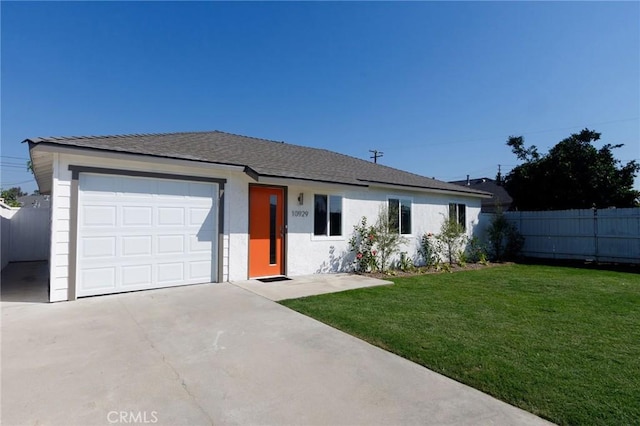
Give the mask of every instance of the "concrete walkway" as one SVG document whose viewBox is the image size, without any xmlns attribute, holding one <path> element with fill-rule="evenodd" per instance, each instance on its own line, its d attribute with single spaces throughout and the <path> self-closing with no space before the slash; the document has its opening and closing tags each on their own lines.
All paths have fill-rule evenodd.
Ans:
<svg viewBox="0 0 640 426">
<path fill-rule="evenodd" d="M 257 424 L 280 425 L 477 425 L 535 425 L 547 423 L 533 415 L 509 405 L 231 284 L 225 283 L 192 286 L 82 299 L 78 301 L 53 304 L 2 303 L 1 425 L 103 425 L 128 423 L 168 425 Z"/>
<path fill-rule="evenodd" d="M 288 280 L 274 282 L 264 283 L 257 280 L 251 280 L 232 282 L 232 284 L 245 289 L 274 301 L 276 301 L 322 294 L 331 293 L 354 289 L 384 285 L 392 285 L 392 282 L 359 275 L 340 273 L 338 274 L 320 274 L 292 277 Z"/>
<path fill-rule="evenodd" d="M 3 307 L 17 304 L 44 303 L 48 303 L 49 299 L 48 294 L 48 266 L 46 261 L 37 261 L 35 262 L 20 262 L 10 263 L 2 270 L 0 286 L 0 299 Z"/>
</svg>

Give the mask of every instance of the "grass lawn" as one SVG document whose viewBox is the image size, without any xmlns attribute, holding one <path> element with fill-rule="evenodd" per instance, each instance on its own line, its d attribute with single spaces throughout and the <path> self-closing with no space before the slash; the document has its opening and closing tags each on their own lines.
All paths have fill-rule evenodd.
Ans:
<svg viewBox="0 0 640 426">
<path fill-rule="evenodd" d="M 534 265 L 507 265 L 482 270 L 394 279 L 395 285 L 357 290 L 285 301 L 282 304 L 533 413 L 560 424 L 638 424 L 640 420 L 640 274 Z"/>
</svg>

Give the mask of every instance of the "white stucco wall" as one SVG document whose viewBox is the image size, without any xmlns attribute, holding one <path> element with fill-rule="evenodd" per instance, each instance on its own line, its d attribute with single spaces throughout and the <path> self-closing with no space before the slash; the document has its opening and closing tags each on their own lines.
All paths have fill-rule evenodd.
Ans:
<svg viewBox="0 0 640 426">
<path fill-rule="evenodd" d="M 228 241 L 226 257 L 224 260 L 228 265 L 228 275 L 227 279 L 231 281 L 246 280 L 248 276 L 248 244 L 249 240 L 248 235 L 249 194 L 249 183 L 251 180 L 245 175 L 235 176 L 228 181 L 225 191 L 225 222 L 229 225 L 225 230 L 225 237 Z"/>
<path fill-rule="evenodd" d="M 289 187 L 288 212 L 288 242 L 287 273 L 292 276 L 316 273 L 336 272 L 349 270 L 353 266 L 354 253 L 350 253 L 348 241 L 352 234 L 354 226 L 359 223 L 362 217 L 366 216 L 370 225 L 375 224 L 380 208 L 386 206 L 389 198 L 403 198 L 412 200 L 412 235 L 405 235 L 407 242 L 399 249 L 408 253 L 414 260 L 418 260 L 418 250 L 421 237 L 427 232 L 437 233 L 448 214 L 448 203 L 461 203 L 466 205 L 466 231 L 470 237 L 477 222 L 481 206 L 480 198 L 443 194 L 433 194 L 377 188 L 361 188 L 345 186 L 293 186 Z M 343 199 L 343 236 L 319 237 L 313 235 L 313 207 L 314 194 L 341 195 Z M 304 203 L 301 207 L 297 201 L 299 193 L 303 193 Z M 295 211 L 309 212 L 305 217 Z"/>
<path fill-rule="evenodd" d="M 387 204 L 388 198 L 409 198 L 412 202 L 412 235 L 408 235 L 408 243 L 400 249 L 416 259 L 420 237 L 427 232 L 437 233 L 443 221 L 448 215 L 448 203 L 453 202 L 466 204 L 467 229 L 470 235 L 477 222 L 480 211 L 480 198 L 459 195 L 428 193 L 381 188 L 365 188 L 328 184 L 301 183 L 300 181 L 266 180 L 259 183 L 287 186 L 288 195 L 287 206 L 286 273 L 291 276 L 351 270 L 354 254 L 349 252 L 348 241 L 353 232 L 353 227 L 366 215 L 370 224 L 375 223 L 380 208 Z M 255 182 L 241 171 L 207 165 L 188 166 L 183 163 L 155 162 L 153 158 L 141 161 L 56 153 L 53 158 L 51 247 L 50 252 L 50 301 L 67 300 L 69 269 L 69 242 L 71 194 L 71 173 L 69 165 L 131 170 L 226 179 L 224 215 L 223 246 L 218 248 L 223 256 L 223 279 L 229 281 L 246 280 L 248 276 L 248 246 L 249 184 Z M 343 227 L 341 236 L 331 237 L 313 236 L 314 210 L 314 194 L 339 195 L 343 197 Z M 305 200 L 302 205 L 297 204 L 300 192 Z"/>
</svg>

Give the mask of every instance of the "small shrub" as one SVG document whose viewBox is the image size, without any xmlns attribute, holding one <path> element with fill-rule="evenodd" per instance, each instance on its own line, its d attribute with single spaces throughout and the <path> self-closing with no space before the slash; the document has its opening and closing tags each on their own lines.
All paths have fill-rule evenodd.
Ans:
<svg viewBox="0 0 640 426">
<path fill-rule="evenodd" d="M 353 234 L 349 241 L 349 250 L 355 253 L 354 266 L 355 271 L 361 273 L 378 270 L 377 252 L 374 247 L 376 240 L 376 228 L 368 225 L 366 217 L 362 217 L 361 222 L 357 225 L 355 225 Z"/>
<path fill-rule="evenodd" d="M 355 254 L 354 267 L 355 271 L 361 273 L 379 271 L 385 272 L 386 271 L 392 257 L 399 252 L 400 244 L 406 243 L 406 238 L 391 230 L 389 223 L 389 215 L 386 207 L 382 207 L 380 211 L 375 225 L 371 226 L 367 224 L 367 220 L 364 216 L 358 225 L 354 226 L 354 230 L 352 236 L 349 240 L 349 249 Z M 410 258 L 405 262 L 411 262 Z"/>
<path fill-rule="evenodd" d="M 518 257 L 524 245 L 525 239 L 523 235 L 518 231 L 516 227 L 510 224 L 511 225 L 508 231 L 507 236 L 507 243 L 505 249 L 505 257 L 507 260 L 514 259 Z"/>
<path fill-rule="evenodd" d="M 414 265 L 412 259 L 409 257 L 407 252 L 401 252 L 400 254 L 400 258 L 398 263 L 398 267 L 401 271 L 405 272 L 414 270 Z"/>
<path fill-rule="evenodd" d="M 492 219 L 491 223 L 488 230 L 489 242 L 493 258 L 497 261 L 507 260 L 516 258 L 519 254 L 524 244 L 524 237 L 518 231 L 516 227 L 507 220 L 502 211 L 498 211 Z"/>
<path fill-rule="evenodd" d="M 377 221 L 374 227 L 376 237 L 375 242 L 380 258 L 379 267 L 381 271 L 386 271 L 389 261 L 399 250 L 400 245 L 406 243 L 407 239 L 391 228 L 388 209 L 385 206 L 380 209 Z"/>
<path fill-rule="evenodd" d="M 437 251 L 436 242 L 432 233 L 427 233 L 421 237 L 419 249 L 419 253 L 423 259 L 427 268 L 432 268 L 436 266 L 439 262 L 439 257 Z"/>
<path fill-rule="evenodd" d="M 467 249 L 468 261 L 472 263 L 486 263 L 487 257 L 487 253 L 485 247 L 475 235 L 469 241 Z"/>
<path fill-rule="evenodd" d="M 435 238 L 438 242 L 437 246 L 439 254 L 444 256 L 448 261 L 451 266 L 456 260 L 457 254 L 465 242 L 467 237 L 463 227 L 455 219 L 445 219 L 441 227 L 440 232 Z"/>
<path fill-rule="evenodd" d="M 462 268 L 466 267 L 467 263 L 467 256 L 465 252 L 466 251 L 460 250 L 457 255 L 457 261 L 458 265 L 462 267 Z"/>
</svg>

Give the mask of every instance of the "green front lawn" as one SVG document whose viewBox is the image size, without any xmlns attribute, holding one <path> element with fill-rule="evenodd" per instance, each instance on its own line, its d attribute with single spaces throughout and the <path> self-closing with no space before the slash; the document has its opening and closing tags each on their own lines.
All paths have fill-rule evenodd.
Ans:
<svg viewBox="0 0 640 426">
<path fill-rule="evenodd" d="M 526 410 L 560 424 L 637 424 L 640 418 L 640 274 L 529 265 L 509 265 L 472 271 L 394 279 L 395 285 L 357 290 L 285 301 L 282 304 Z"/>
</svg>

